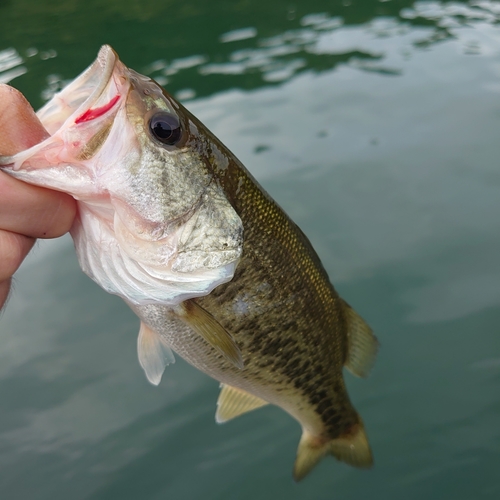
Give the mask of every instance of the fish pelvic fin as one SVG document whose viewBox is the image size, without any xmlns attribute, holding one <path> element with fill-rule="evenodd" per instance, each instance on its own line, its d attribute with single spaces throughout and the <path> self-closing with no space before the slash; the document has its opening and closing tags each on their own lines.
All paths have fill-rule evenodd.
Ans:
<svg viewBox="0 0 500 500">
<path fill-rule="evenodd" d="M 217 423 L 224 423 L 243 414 L 261 407 L 268 404 L 266 401 L 241 389 L 225 384 L 221 384 L 221 391 L 217 403 L 217 409 L 215 418 Z"/>
<path fill-rule="evenodd" d="M 315 436 L 304 429 L 298 448 L 296 460 L 294 465 L 293 476 L 296 481 L 302 480 L 325 455 L 330 454 L 334 456 L 339 460 L 356 467 L 363 468 L 370 468 L 373 464 L 373 459 L 371 449 L 362 423 L 360 419 L 359 423 L 354 424 L 349 431 L 338 437 L 332 440 L 325 440 L 324 438 Z"/>
<path fill-rule="evenodd" d="M 239 369 L 243 369 L 244 365 L 240 349 L 232 337 L 216 319 L 207 311 L 195 302 L 190 299 L 178 305 L 174 310 L 178 317 L 205 340 L 209 344 L 225 357 L 230 362 Z"/>
<path fill-rule="evenodd" d="M 154 385 L 159 384 L 166 365 L 176 362 L 174 356 L 171 350 L 160 335 L 141 322 L 137 345 L 139 362 L 144 371 L 149 382 Z"/>
<path fill-rule="evenodd" d="M 364 378 L 367 377 L 375 361 L 379 346 L 379 342 L 368 325 L 346 302 L 342 300 L 347 321 L 348 335 L 348 352 L 345 366 L 353 375 Z"/>
</svg>

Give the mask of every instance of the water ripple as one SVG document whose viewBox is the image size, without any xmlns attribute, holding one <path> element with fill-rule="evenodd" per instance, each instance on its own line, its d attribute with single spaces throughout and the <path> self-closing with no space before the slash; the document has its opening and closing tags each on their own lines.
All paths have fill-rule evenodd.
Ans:
<svg viewBox="0 0 500 500">
<path fill-rule="evenodd" d="M 427 1 L 415 3 L 400 10 L 396 16 L 379 16 L 363 24 L 347 23 L 344 17 L 326 12 L 309 13 L 301 18 L 299 28 L 287 30 L 272 37 L 258 37 L 257 29 L 252 27 L 244 28 L 224 33 L 219 38 L 219 43 L 246 41 L 244 48 L 238 42 L 234 50 L 211 55 L 197 55 L 169 62 L 162 60 L 151 63 L 145 71 L 162 84 L 176 85 L 175 78 L 185 74 L 184 78 L 196 78 L 189 70 L 206 77 L 224 76 L 226 81 L 235 86 L 241 86 L 241 76 L 251 76 L 253 84 L 260 80 L 260 85 L 279 84 L 289 80 L 305 71 L 321 72 L 331 70 L 341 63 L 362 71 L 377 72 L 387 75 L 401 75 L 401 68 L 386 65 L 383 60 L 386 56 L 384 49 L 377 40 L 409 36 L 411 39 L 404 49 L 404 57 L 409 58 L 417 51 L 426 49 L 447 39 L 460 37 L 458 30 L 483 24 L 496 25 L 500 20 L 500 2 L 480 0 L 468 3 Z M 480 55 L 484 49 L 477 40 L 469 39 L 463 41 L 463 54 Z M 199 95 L 197 91 L 190 89 L 189 96 Z"/>
<path fill-rule="evenodd" d="M 8 49 L 0 51 L 0 83 L 7 83 L 16 78 L 26 73 L 27 71 L 26 67 L 21 64 L 23 64 L 23 60 L 16 50 L 12 48 L 8 48 Z"/>
</svg>

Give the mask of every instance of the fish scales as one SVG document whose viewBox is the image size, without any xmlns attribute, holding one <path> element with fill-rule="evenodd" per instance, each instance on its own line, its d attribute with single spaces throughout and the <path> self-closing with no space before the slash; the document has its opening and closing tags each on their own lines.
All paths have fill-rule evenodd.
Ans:
<svg viewBox="0 0 500 500">
<path fill-rule="evenodd" d="M 155 82 L 125 67 L 110 46 L 103 46 L 95 63 L 37 113 L 52 137 L 15 157 L 0 158 L 5 171 L 24 181 L 68 192 L 78 200 L 79 214 L 71 231 L 82 269 L 103 288 L 122 297 L 142 320 L 138 340 L 139 361 L 151 383 L 159 384 L 165 366 L 174 359 L 169 349 L 223 384 L 217 405 L 216 420 L 221 423 L 271 402 L 293 416 L 303 427 L 294 468 L 294 478 L 300 481 L 324 455 L 330 454 L 352 465 L 365 468 L 372 464 L 372 456 L 361 418 L 350 402 L 342 375 L 344 366 L 357 376 L 367 376 L 379 344 L 366 323 L 339 297 L 309 240 L 226 147 L 212 133 Z"/>
<path fill-rule="evenodd" d="M 209 295 L 194 300 L 215 317 L 234 338 L 242 351 L 245 368 L 239 371 L 199 337 L 191 334 L 188 327 L 189 342 L 185 337 L 171 334 L 185 328 L 180 320 L 174 328 L 170 322 L 174 320 L 166 307 L 161 313 L 156 309 L 154 325 L 157 330 L 165 333 L 172 348 L 200 370 L 227 384 L 238 386 L 284 408 L 294 416 L 306 405 L 311 405 L 319 418 L 313 424 L 328 441 L 336 438 L 360 422 L 358 416 L 350 403 L 342 376 L 342 370 L 347 354 L 346 320 L 343 313 L 342 304 L 312 246 L 300 230 L 238 162 L 233 160 L 230 152 L 225 150 L 230 165 L 222 172 L 221 183 L 226 193 L 235 193 L 238 185 L 240 195 L 229 198 L 241 219 L 245 230 L 242 256 L 232 281 L 217 288 Z M 246 305 L 244 314 L 234 315 L 239 303 Z M 336 341 L 325 345 L 325 337 L 333 337 Z M 322 345 L 322 356 L 318 357 L 317 347 Z M 162 314 L 169 318 L 162 326 Z M 226 149 L 219 143 L 219 150 Z M 140 316 L 147 318 L 145 311 Z"/>
</svg>

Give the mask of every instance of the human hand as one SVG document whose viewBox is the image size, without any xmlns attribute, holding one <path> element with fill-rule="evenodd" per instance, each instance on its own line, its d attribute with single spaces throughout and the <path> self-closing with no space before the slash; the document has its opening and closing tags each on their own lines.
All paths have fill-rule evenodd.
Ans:
<svg viewBox="0 0 500 500">
<path fill-rule="evenodd" d="M 12 277 L 32 247 L 36 238 L 54 238 L 62 235 L 70 229 L 76 212 L 76 204 L 74 199 L 66 194 L 27 184 L 0 171 L 0 310 L 6 302 L 10 289 Z M 45 139 L 48 135 L 29 104 L 20 92 L 9 86 L 0 84 L 0 155 L 11 155 L 28 148 Z"/>
</svg>

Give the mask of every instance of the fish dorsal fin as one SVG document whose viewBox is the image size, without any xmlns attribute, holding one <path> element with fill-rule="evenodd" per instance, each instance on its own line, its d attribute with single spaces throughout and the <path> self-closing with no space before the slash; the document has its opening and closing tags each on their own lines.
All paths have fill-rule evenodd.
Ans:
<svg viewBox="0 0 500 500">
<path fill-rule="evenodd" d="M 363 319 L 343 300 L 344 310 L 346 315 L 348 334 L 348 353 L 345 367 L 353 374 L 360 377 L 367 377 L 375 361 L 376 355 L 378 350 L 379 344 L 371 329 Z"/>
<path fill-rule="evenodd" d="M 159 384 L 166 365 L 176 362 L 174 356 L 171 350 L 160 335 L 141 322 L 137 345 L 139 362 L 144 371 L 149 382 L 155 385 Z"/>
<path fill-rule="evenodd" d="M 233 338 L 229 334 L 215 319 L 212 315 L 195 302 L 191 300 L 187 300 L 174 309 L 179 318 L 187 324 L 207 342 L 224 356 L 229 361 L 239 369 L 243 369 L 243 361 L 241 352 Z"/>
<path fill-rule="evenodd" d="M 349 430 L 335 439 L 329 440 L 319 436 L 315 436 L 305 429 L 304 430 L 298 447 L 296 460 L 294 466 L 293 475 L 295 480 L 299 481 L 305 477 L 312 469 L 325 455 L 330 454 L 334 455 L 337 459 L 355 467 L 366 468 L 371 467 L 373 463 L 373 459 L 371 451 L 363 425 L 360 418 L 359 423 L 354 424 Z"/>
<path fill-rule="evenodd" d="M 266 401 L 243 390 L 225 384 L 221 384 L 221 391 L 217 403 L 217 409 L 215 418 L 217 423 L 224 423 L 247 412 L 254 410 L 268 404 Z"/>
</svg>

